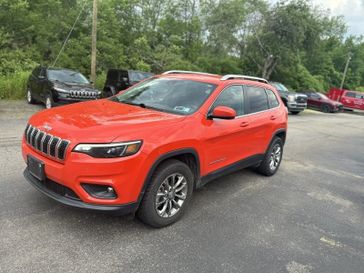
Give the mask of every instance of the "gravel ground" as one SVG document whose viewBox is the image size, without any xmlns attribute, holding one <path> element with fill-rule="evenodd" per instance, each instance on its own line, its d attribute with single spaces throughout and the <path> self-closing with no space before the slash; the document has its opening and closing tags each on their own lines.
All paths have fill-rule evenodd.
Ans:
<svg viewBox="0 0 364 273">
<path fill-rule="evenodd" d="M 166 228 L 157 230 L 148 227 L 130 217 L 115 217 L 78 210 L 62 206 L 39 193 L 23 179 L 22 172 L 25 166 L 21 157 L 20 144 L 21 135 L 29 116 L 43 107 L 38 105 L 30 106 L 20 101 L 0 101 L 0 272 L 214 272 L 249 272 L 268 273 L 279 272 L 300 273 L 319 272 L 338 273 L 351 272 L 356 273 L 363 272 L 364 264 L 364 116 L 345 113 L 325 114 L 308 110 L 298 116 L 289 116 L 289 129 L 283 162 L 278 173 L 270 178 L 263 177 L 249 170 L 244 170 L 214 181 L 197 191 L 188 212 L 180 222 Z"/>
</svg>

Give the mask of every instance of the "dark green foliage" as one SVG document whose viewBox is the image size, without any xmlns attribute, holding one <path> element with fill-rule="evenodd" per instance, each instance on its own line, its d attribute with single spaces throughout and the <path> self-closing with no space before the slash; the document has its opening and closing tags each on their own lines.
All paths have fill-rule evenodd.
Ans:
<svg viewBox="0 0 364 273">
<path fill-rule="evenodd" d="M 315 8 L 309 1 L 301 0 L 281 1 L 271 6 L 267 0 L 103 0 L 99 4 L 97 69 L 99 76 L 96 83 L 98 87 L 102 87 L 107 68 L 121 68 L 151 71 L 157 73 L 171 69 L 195 70 L 221 74 L 232 73 L 240 73 L 261 76 L 282 82 L 296 90 L 305 89 L 325 91 L 332 86 L 339 87 L 348 53 L 352 55 L 345 87 L 353 89 L 364 85 L 364 42 L 362 37 L 348 37 L 342 18 L 329 16 L 326 12 Z M 20 98 L 24 96 L 27 76 L 37 64 L 52 65 L 75 19 L 85 3 L 85 7 L 65 49 L 56 66 L 76 69 L 89 76 L 90 71 L 91 27 L 92 0 L 0 0 L 0 98 Z"/>
</svg>

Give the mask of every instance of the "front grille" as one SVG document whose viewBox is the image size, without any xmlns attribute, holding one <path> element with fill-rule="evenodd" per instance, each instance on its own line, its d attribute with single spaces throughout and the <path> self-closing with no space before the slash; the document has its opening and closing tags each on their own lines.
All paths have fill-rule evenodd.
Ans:
<svg viewBox="0 0 364 273">
<path fill-rule="evenodd" d="M 38 129 L 32 125 L 28 124 L 25 130 L 25 138 L 27 143 L 35 149 L 46 155 L 59 160 L 64 160 L 66 153 L 66 151 L 69 145 L 70 141 L 56 137 L 52 135 Z"/>
<path fill-rule="evenodd" d="M 94 99 L 98 98 L 98 92 L 90 91 L 70 90 L 69 97 L 73 98 L 82 99 Z"/>
<path fill-rule="evenodd" d="M 77 200 L 81 200 L 80 199 L 74 191 L 67 187 L 48 179 L 44 180 L 46 181 L 40 181 L 38 180 L 45 188 L 59 195 L 69 198 Z"/>
<path fill-rule="evenodd" d="M 299 96 L 299 95 L 296 97 L 296 101 L 299 103 L 306 103 L 307 101 L 307 97 L 305 96 Z"/>
</svg>

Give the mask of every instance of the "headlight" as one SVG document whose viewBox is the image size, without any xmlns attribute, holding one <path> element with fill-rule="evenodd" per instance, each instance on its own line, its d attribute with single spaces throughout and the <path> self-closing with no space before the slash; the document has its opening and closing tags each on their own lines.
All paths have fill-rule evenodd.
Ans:
<svg viewBox="0 0 364 273">
<path fill-rule="evenodd" d="M 142 141 L 133 141 L 129 142 L 116 143 L 102 144 L 79 144 L 72 150 L 75 152 L 84 153 L 96 158 L 112 158 L 128 156 L 132 155 L 138 152 L 141 146 Z"/>
<path fill-rule="evenodd" d="M 68 90 L 57 87 L 53 87 L 53 91 L 54 90 L 61 93 L 69 93 L 69 91 Z"/>
<path fill-rule="evenodd" d="M 294 102 L 295 100 L 295 95 L 291 94 L 289 95 L 288 96 L 288 101 L 290 102 Z"/>
</svg>

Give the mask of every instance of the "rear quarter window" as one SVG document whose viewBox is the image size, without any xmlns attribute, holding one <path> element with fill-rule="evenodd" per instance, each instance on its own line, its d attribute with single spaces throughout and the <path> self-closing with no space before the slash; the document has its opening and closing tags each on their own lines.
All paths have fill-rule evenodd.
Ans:
<svg viewBox="0 0 364 273">
<path fill-rule="evenodd" d="M 267 89 L 266 91 L 267 93 L 269 106 L 270 108 L 274 108 L 278 106 L 279 104 L 278 100 L 275 94 L 272 90 Z"/>
</svg>

